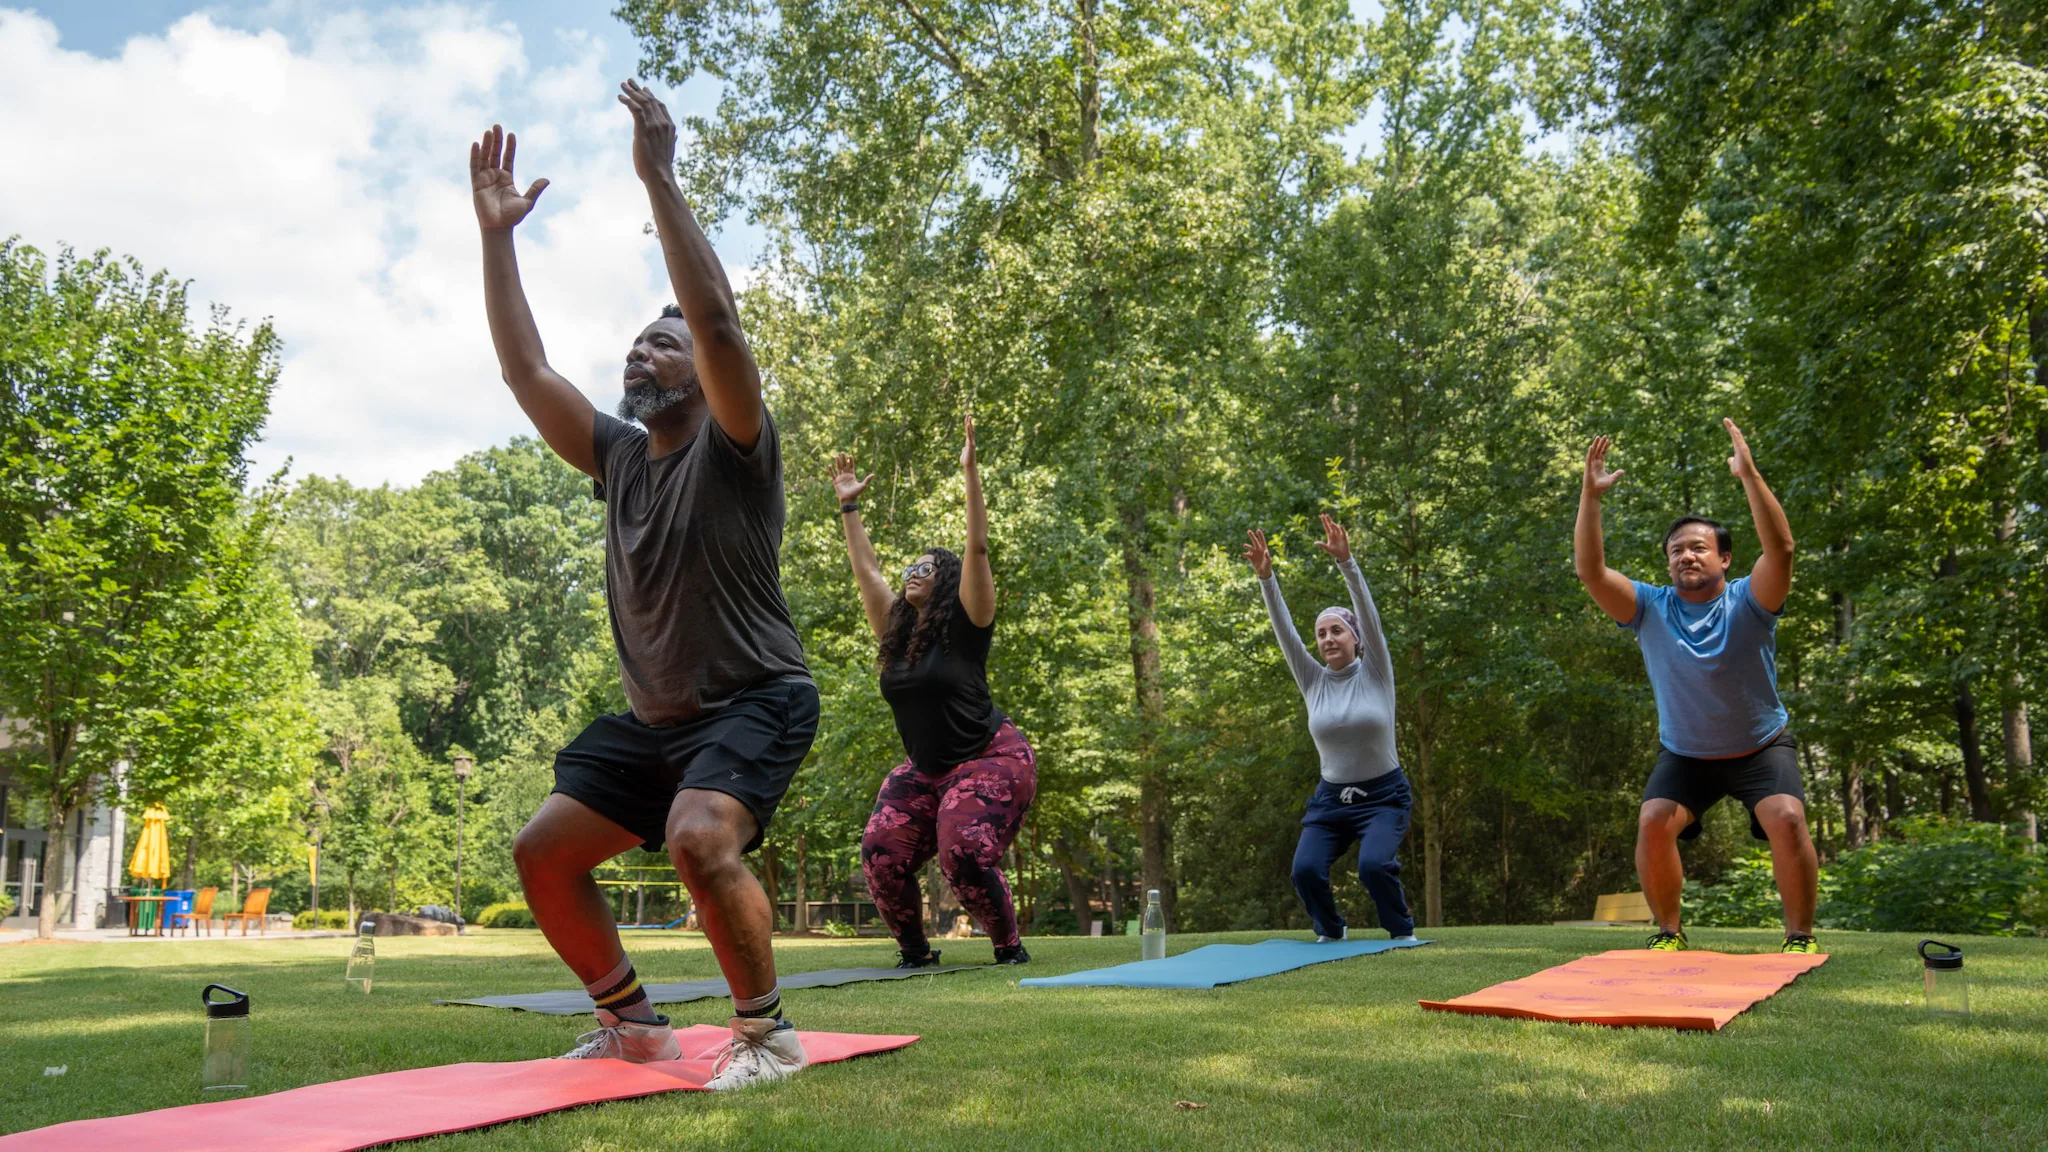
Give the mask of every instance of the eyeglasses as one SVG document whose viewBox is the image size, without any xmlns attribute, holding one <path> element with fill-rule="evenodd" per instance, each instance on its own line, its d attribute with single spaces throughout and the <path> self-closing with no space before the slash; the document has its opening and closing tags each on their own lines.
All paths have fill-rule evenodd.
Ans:
<svg viewBox="0 0 2048 1152">
<path fill-rule="evenodd" d="M 929 578 L 936 573 L 936 564 L 929 560 L 920 560 L 907 566 L 904 572 L 904 581 L 922 577 Z"/>
</svg>

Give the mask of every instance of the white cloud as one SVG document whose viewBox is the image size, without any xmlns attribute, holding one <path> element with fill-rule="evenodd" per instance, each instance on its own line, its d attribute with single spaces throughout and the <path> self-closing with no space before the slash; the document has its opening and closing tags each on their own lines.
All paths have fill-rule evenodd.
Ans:
<svg viewBox="0 0 2048 1152">
<path fill-rule="evenodd" d="M 54 25 L 33 13 L 0 9 L 0 152 L 10 171 L 0 183 L 0 234 L 16 233 L 38 248 L 112 249 L 191 280 L 194 303 L 221 302 L 246 319 L 271 318 L 285 341 L 284 369 L 258 460 L 265 473 L 292 456 L 294 470 L 405 484 L 473 449 L 531 430 L 499 379 L 484 320 L 466 167 L 467 143 L 495 119 L 520 133 L 519 180 L 545 175 L 553 182 L 520 236 L 523 276 L 553 362 L 605 409 L 617 398 L 619 367 L 632 336 L 669 296 L 653 240 L 642 233 L 647 200 L 630 167 L 627 115 L 613 102 L 613 85 L 629 68 L 588 35 L 567 34 L 560 61 L 536 72 L 518 29 L 459 5 L 318 15 L 299 37 L 222 26 L 204 14 L 185 17 L 159 35 L 131 39 L 114 59 L 64 49 Z"/>
</svg>

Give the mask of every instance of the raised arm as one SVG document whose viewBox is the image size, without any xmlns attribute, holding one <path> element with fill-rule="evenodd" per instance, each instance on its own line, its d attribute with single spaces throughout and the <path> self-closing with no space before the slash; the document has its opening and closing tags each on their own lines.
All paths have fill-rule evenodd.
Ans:
<svg viewBox="0 0 2048 1152">
<path fill-rule="evenodd" d="M 619 100 L 631 111 L 635 124 L 633 154 L 636 171 L 646 186 L 672 287 L 692 335 L 696 368 L 710 414 L 733 443 L 750 450 L 759 438 L 764 416 L 759 373 L 740 325 L 737 305 L 721 264 L 699 226 L 677 183 L 675 171 L 676 129 L 662 101 L 630 79 L 622 84 Z"/>
<path fill-rule="evenodd" d="M 1353 611 L 1364 634 L 1360 638 L 1358 657 L 1367 672 L 1380 681 L 1392 683 L 1392 670 L 1390 654 L 1371 594 L 1349 544 L 1348 531 L 1327 513 L 1321 518 L 1327 536 L 1316 544 L 1338 565 L 1350 596 Z"/>
<path fill-rule="evenodd" d="M 849 558 L 864 612 L 878 641 L 884 634 L 893 599 L 863 524 L 858 508 L 858 500 L 873 479 L 872 473 L 866 479 L 859 479 L 852 454 L 841 453 L 834 457 L 832 483 L 840 505 Z"/>
<path fill-rule="evenodd" d="M 979 476 L 972 414 L 964 419 L 965 442 L 961 455 L 965 484 L 966 524 L 967 530 L 966 549 L 963 555 L 959 593 L 962 605 L 976 627 L 985 628 L 991 624 L 995 611 L 993 578 L 989 559 L 987 515 Z"/>
<path fill-rule="evenodd" d="M 1291 618 L 1273 571 L 1271 554 L 1262 531 L 1254 529 L 1248 532 L 1249 541 L 1243 554 L 1259 579 L 1261 594 L 1269 616 L 1269 621 L 1286 662 L 1299 690 L 1306 694 L 1315 682 L 1320 665 L 1307 651 Z"/>
<path fill-rule="evenodd" d="M 1750 574 L 1749 591 L 1761 607 L 1774 614 L 1782 610 L 1788 596 L 1792 573 L 1795 543 L 1783 508 L 1759 474 L 1744 435 L 1731 419 L 1724 419 L 1724 425 L 1731 438 L 1732 453 L 1728 461 L 1732 472 L 1742 483 L 1759 539 L 1760 555 Z"/>
<path fill-rule="evenodd" d="M 541 436 L 557 454 L 585 474 L 597 477 L 593 440 L 595 410 L 586 398 L 549 364 L 519 276 L 512 231 L 530 212 L 549 182 L 539 178 L 522 194 L 512 178 L 517 138 L 495 125 L 470 150 L 473 202 L 481 230 L 486 313 L 503 378 Z"/>
<path fill-rule="evenodd" d="M 1602 522 L 1602 499 L 1624 473 L 1605 469 L 1606 454 L 1612 444 L 1609 437 L 1599 436 L 1589 448 L 1584 467 L 1574 540 L 1574 562 L 1577 576 L 1599 607 L 1618 623 L 1626 624 L 1635 618 L 1637 606 L 1634 584 L 1629 578 L 1607 566 L 1604 559 L 1604 534 Z"/>
</svg>

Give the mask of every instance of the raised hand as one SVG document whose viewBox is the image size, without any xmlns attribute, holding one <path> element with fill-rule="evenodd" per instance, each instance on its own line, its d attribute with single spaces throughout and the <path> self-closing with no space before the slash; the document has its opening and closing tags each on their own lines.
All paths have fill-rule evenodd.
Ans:
<svg viewBox="0 0 2048 1152">
<path fill-rule="evenodd" d="M 645 184 L 670 179 L 674 177 L 677 131 L 664 103 L 650 91 L 629 79 L 620 85 L 619 101 L 629 109 L 634 119 L 633 157 L 636 172 Z"/>
<path fill-rule="evenodd" d="M 850 453 L 838 453 L 834 459 L 832 469 L 832 482 L 839 501 L 843 505 L 854 501 L 864 493 L 874 477 L 873 472 L 863 479 L 858 477 L 854 456 Z"/>
<path fill-rule="evenodd" d="M 1732 453 L 1727 459 L 1732 474 L 1739 479 L 1747 479 L 1759 476 L 1753 457 L 1742 432 L 1732 419 L 1724 418 L 1724 427 L 1731 437 Z"/>
<path fill-rule="evenodd" d="M 974 471 L 977 465 L 977 460 L 973 417 L 970 412 L 964 419 L 964 444 L 960 458 L 963 471 Z"/>
<path fill-rule="evenodd" d="M 1341 564 L 1349 561 L 1352 556 L 1347 530 L 1327 514 L 1322 514 L 1321 519 L 1325 532 L 1325 540 L 1315 542 L 1317 547 L 1324 551 L 1333 561 Z"/>
<path fill-rule="evenodd" d="M 1272 577 L 1272 558 L 1263 531 L 1253 529 L 1248 532 L 1249 542 L 1243 551 L 1243 558 L 1249 562 L 1255 573 L 1262 580 Z"/>
<path fill-rule="evenodd" d="M 1622 470 L 1608 471 L 1605 466 L 1606 456 L 1612 444 L 1611 437 L 1599 436 L 1592 443 L 1587 453 L 1582 481 L 1584 490 L 1597 497 L 1602 496 L 1613 487 L 1624 474 Z"/>
<path fill-rule="evenodd" d="M 501 126 L 493 125 L 479 141 L 471 144 L 469 166 L 472 179 L 473 201 L 480 225 L 487 230 L 510 229 L 523 220 L 530 212 L 549 182 L 546 178 L 535 180 L 522 195 L 514 182 L 513 168 L 517 136 L 504 132 Z"/>
</svg>

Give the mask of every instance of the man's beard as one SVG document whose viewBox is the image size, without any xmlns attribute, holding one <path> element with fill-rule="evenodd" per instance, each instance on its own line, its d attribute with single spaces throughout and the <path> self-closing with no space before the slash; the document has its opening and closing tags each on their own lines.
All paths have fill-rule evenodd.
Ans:
<svg viewBox="0 0 2048 1152">
<path fill-rule="evenodd" d="M 693 380 L 683 386 L 664 389 L 652 384 L 629 388 L 621 397 L 616 408 L 618 419 L 646 424 L 647 419 L 684 403 L 697 392 L 697 383 Z"/>
</svg>

